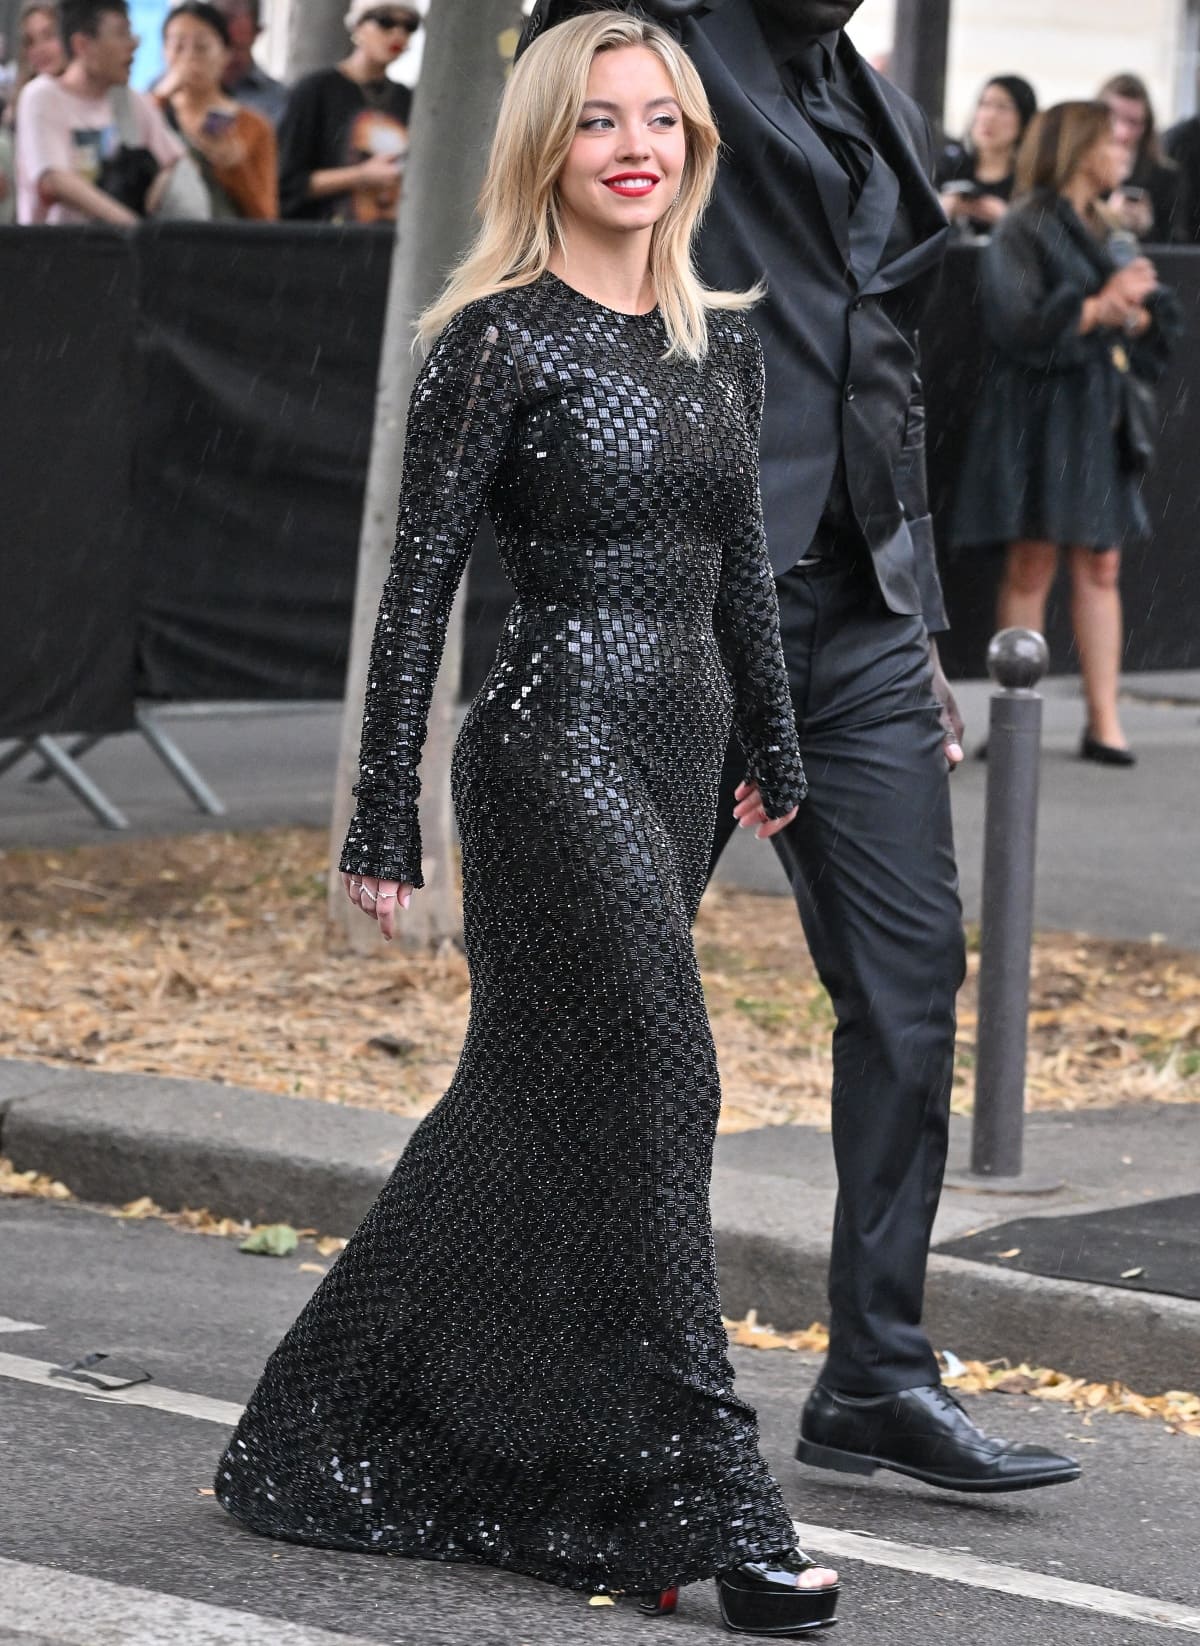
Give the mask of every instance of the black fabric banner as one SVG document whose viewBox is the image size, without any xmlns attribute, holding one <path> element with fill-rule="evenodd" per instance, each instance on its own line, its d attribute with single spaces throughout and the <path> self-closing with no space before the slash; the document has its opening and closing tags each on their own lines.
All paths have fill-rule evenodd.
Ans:
<svg viewBox="0 0 1200 1646">
<path fill-rule="evenodd" d="M 392 237 L 390 229 L 348 231 L 305 225 L 223 227 L 216 235 L 185 224 L 147 230 L 138 237 L 145 392 L 139 428 L 134 501 L 142 531 L 143 567 L 139 604 L 139 691 L 159 698 L 338 698 L 342 690 Z"/>
<path fill-rule="evenodd" d="M 46 732 L 112 732 L 130 727 L 135 693 L 166 700 L 337 698 L 342 694 L 391 244 L 390 230 L 299 225 L 174 224 L 126 235 L 97 229 L 0 229 L 0 453 L 3 459 L 4 598 L 0 603 L 0 737 Z M 1125 555 L 1126 669 L 1200 668 L 1200 581 L 1195 574 L 1200 414 L 1187 389 L 1200 380 L 1200 248 L 1155 249 L 1161 276 L 1178 290 L 1192 323 L 1160 392 L 1165 427 L 1146 495 L 1156 539 Z M 923 335 L 932 499 L 942 543 L 973 403 L 985 388 L 977 303 L 978 252 L 955 248 L 933 320 Z M 953 631 L 941 643 L 950 674 L 980 676 L 992 627 L 999 554 L 942 558 Z M 473 694 L 487 669 L 511 594 L 489 533 L 482 533 L 470 570 L 463 689 Z M 1073 667 L 1063 601 L 1049 623 L 1054 670 Z"/>
<path fill-rule="evenodd" d="M 126 237 L 101 229 L 77 232 L 46 228 L 10 228 L 0 231 L 0 460 L 3 535 L 3 596 L 0 600 L 0 738 L 70 731 L 117 732 L 133 723 L 135 526 L 131 495 L 132 410 L 137 400 L 132 342 L 136 308 L 136 279 Z"/>
</svg>

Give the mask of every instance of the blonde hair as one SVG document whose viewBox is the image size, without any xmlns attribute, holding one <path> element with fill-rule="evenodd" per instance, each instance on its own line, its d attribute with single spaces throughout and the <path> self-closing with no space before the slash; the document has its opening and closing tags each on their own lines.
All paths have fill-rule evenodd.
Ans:
<svg viewBox="0 0 1200 1646">
<path fill-rule="evenodd" d="M 427 344 L 460 308 L 482 297 L 528 285 L 545 274 L 553 248 L 565 243 L 557 183 L 574 138 L 593 60 L 598 53 L 629 47 L 645 47 L 662 61 L 682 111 L 686 138 L 686 156 L 677 196 L 652 228 L 649 268 L 669 342 L 666 358 L 703 359 L 707 346 L 707 310 L 747 308 L 763 294 L 760 286 L 744 293 L 705 288 L 693 266 L 692 241 L 715 182 L 720 140 L 699 75 L 684 52 L 667 32 L 647 20 L 603 9 L 572 18 L 541 35 L 517 63 L 505 90 L 478 205 L 481 225 L 473 244 L 449 277 L 441 293 L 418 319 L 418 338 Z"/>
</svg>

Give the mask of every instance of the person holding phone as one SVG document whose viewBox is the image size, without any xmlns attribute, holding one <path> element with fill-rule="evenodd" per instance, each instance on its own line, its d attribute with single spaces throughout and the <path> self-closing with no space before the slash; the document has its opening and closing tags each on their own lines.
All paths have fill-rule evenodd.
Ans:
<svg viewBox="0 0 1200 1646">
<path fill-rule="evenodd" d="M 276 220 L 279 215 L 276 140 L 269 120 L 228 96 L 221 85 L 230 51 L 229 29 L 224 15 L 207 0 L 182 0 L 167 16 L 163 31 L 166 72 L 155 93 L 169 123 L 185 142 L 203 177 L 214 219 Z"/>
<path fill-rule="evenodd" d="M 352 0 L 344 19 L 354 47 L 347 57 L 334 66 L 305 76 L 293 87 L 279 131 L 281 204 L 284 218 L 345 223 L 394 221 L 399 206 L 407 149 L 412 100 L 411 88 L 391 78 L 388 71 L 408 49 L 422 19 L 414 7 L 385 0 Z"/>
<path fill-rule="evenodd" d="M 1104 767 L 1127 768 L 1136 764 L 1118 715 L 1123 622 L 1119 580 L 1122 549 L 1151 537 L 1143 486 L 1160 420 L 1152 393 L 1183 325 L 1180 305 L 1128 234 L 1116 235 L 1102 203 L 1119 184 L 1127 162 L 1126 148 L 1104 101 L 1070 101 L 1037 116 L 1018 157 L 1018 197 L 981 256 L 982 319 L 989 348 L 983 391 L 975 407 L 952 523 L 954 548 L 1005 554 L 995 627 L 1044 630 L 1046 606 L 1063 555 L 1069 567 L 1071 614 L 1087 708 L 1079 756 Z"/>
<path fill-rule="evenodd" d="M 1035 92 L 1027 81 L 1016 75 L 999 75 L 988 81 L 980 93 L 967 137 L 963 142 L 947 144 L 938 163 L 937 178 L 940 201 L 951 223 L 967 234 L 987 235 L 1004 214 L 1012 197 L 1017 151 L 1038 106 Z"/>
<path fill-rule="evenodd" d="M 1125 151 L 1127 168 L 1121 184 L 1107 197 L 1106 208 L 1116 224 L 1147 244 L 1179 243 L 1188 240 L 1188 203 L 1184 172 L 1165 154 L 1156 126 L 1154 111 L 1145 82 L 1137 75 L 1121 72 L 1104 83 L 1098 95 L 1110 110 L 1114 133 Z"/>
</svg>

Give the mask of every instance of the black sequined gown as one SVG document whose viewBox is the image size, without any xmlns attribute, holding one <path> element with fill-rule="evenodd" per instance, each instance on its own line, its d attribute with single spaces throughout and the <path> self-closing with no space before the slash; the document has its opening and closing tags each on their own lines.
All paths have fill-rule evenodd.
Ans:
<svg viewBox="0 0 1200 1646">
<path fill-rule="evenodd" d="M 763 388 L 760 345 L 743 317 L 716 312 L 704 365 L 665 362 L 661 316 L 621 316 L 547 275 L 531 286 L 469 305 L 446 326 L 413 391 L 396 554 L 382 601 L 370 670 L 358 800 L 341 867 L 420 885 L 416 769 L 447 618 L 482 509 L 490 513 L 517 596 L 492 670 L 465 720 L 453 762 L 473 1003 L 462 1058 L 450 1089 L 421 1124 L 372 1210 L 272 1356 L 216 1474 L 219 1501 L 257 1531 L 305 1543 L 501 1565 L 580 1589 L 644 1589 L 698 1578 L 793 1545 L 789 1516 L 758 1451 L 754 1412 L 735 1396 L 719 1312 L 708 1196 L 720 1088 L 690 930 L 707 876 L 718 778 L 731 715 L 773 816 L 796 804 L 804 790 L 758 500 L 756 437 Z"/>
</svg>

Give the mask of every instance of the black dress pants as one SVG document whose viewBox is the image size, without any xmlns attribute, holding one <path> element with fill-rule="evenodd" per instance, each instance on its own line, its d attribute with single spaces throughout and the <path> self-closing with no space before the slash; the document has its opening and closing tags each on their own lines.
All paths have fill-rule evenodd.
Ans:
<svg viewBox="0 0 1200 1646">
<path fill-rule="evenodd" d="M 821 1382 L 834 1389 L 866 1396 L 938 1381 L 935 1356 L 920 1324 L 928 1249 L 945 1165 L 955 1026 L 955 996 L 964 976 L 965 956 L 942 732 L 932 688 L 927 632 L 920 617 L 896 616 L 885 607 L 863 548 L 787 573 L 780 581 L 781 628 L 810 793 L 794 822 L 772 840 L 790 882 L 816 968 L 834 1005 L 832 1133 L 839 1187 L 830 1267 L 831 1343 Z M 733 791 L 746 770 L 735 744 L 723 770 L 713 868 L 733 831 Z"/>
</svg>

